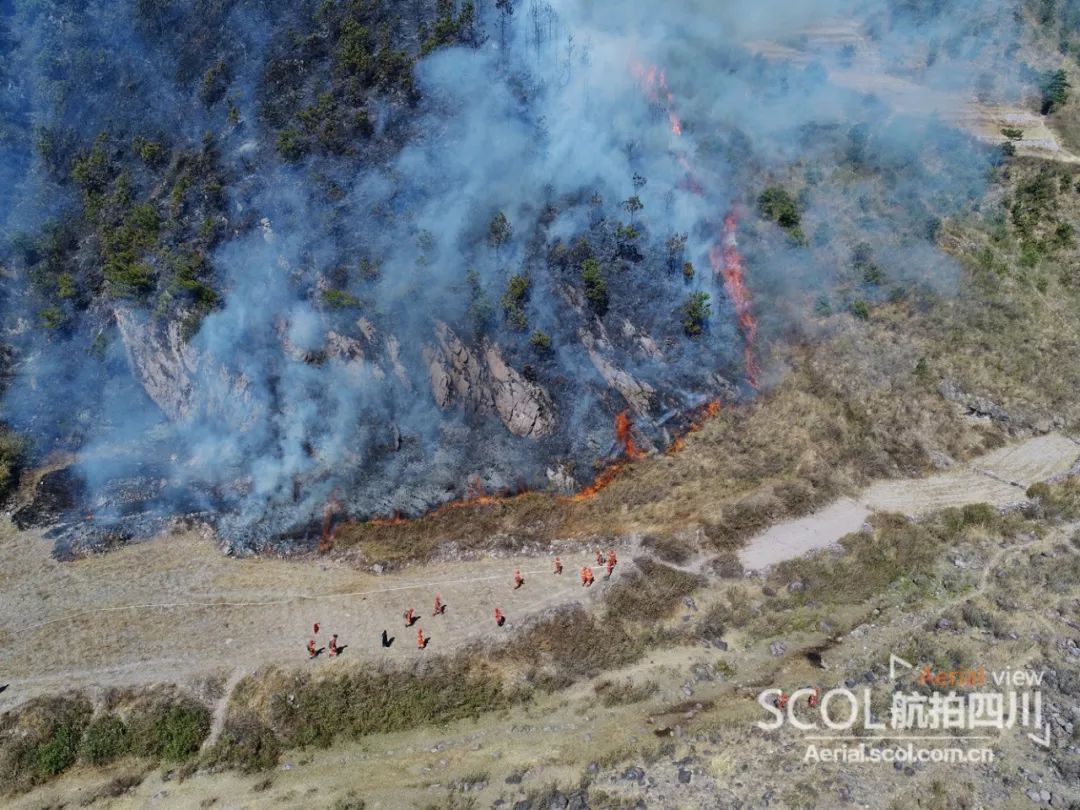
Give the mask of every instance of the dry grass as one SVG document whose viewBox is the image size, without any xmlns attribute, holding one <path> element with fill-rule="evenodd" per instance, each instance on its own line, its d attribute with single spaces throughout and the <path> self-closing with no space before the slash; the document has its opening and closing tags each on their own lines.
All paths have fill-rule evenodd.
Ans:
<svg viewBox="0 0 1080 810">
<path fill-rule="evenodd" d="M 463 656 L 455 659 L 441 658 L 410 669 L 383 667 L 355 667 L 319 677 L 303 672 L 266 671 L 240 682 L 230 705 L 230 719 L 221 742 L 212 754 L 228 764 L 254 770 L 271 766 L 280 747 L 328 746 L 337 739 L 356 739 L 368 735 L 434 725 L 465 717 L 474 717 L 510 704 L 516 697 L 477 657 Z"/>
<path fill-rule="evenodd" d="M 518 543 L 613 533 L 670 535 L 703 525 L 714 548 L 732 548 L 774 521 L 807 513 L 873 479 L 919 474 L 941 459 L 963 461 L 999 446 L 1018 428 L 1048 429 L 1055 418 L 1067 428 L 1080 426 L 1080 363 L 1080 331 L 1074 314 L 1080 306 L 1080 236 L 1059 239 L 1058 226 L 1080 220 L 1079 170 L 1019 158 L 999 171 L 1001 183 L 993 188 L 978 213 L 942 226 L 938 244 L 957 261 L 956 288 L 944 281 L 941 292 L 909 286 L 859 320 L 844 312 L 819 318 L 804 312 L 792 313 L 808 340 L 797 337 L 771 346 L 770 366 L 783 372 L 772 388 L 748 404 L 727 407 L 686 438 L 683 451 L 632 463 L 592 499 L 576 501 L 531 494 L 491 505 L 442 511 L 401 525 L 348 525 L 338 532 L 339 547 L 360 549 L 368 560 L 430 556 L 446 538 L 483 548 L 496 535 Z M 938 394 L 943 381 L 1006 410 L 1008 423 L 965 420 L 962 408 Z M 1055 190 L 1048 201 L 1033 202 L 1030 190 L 1042 171 Z M 1031 210 L 1027 221 L 1011 214 L 1017 199 Z"/>
<path fill-rule="evenodd" d="M 612 587 L 606 597 L 606 613 L 608 622 L 623 620 L 646 624 L 652 624 L 668 617 L 672 614 L 682 599 L 704 584 L 703 578 L 665 565 L 647 558 L 638 558 L 634 561 L 638 571 L 624 577 Z"/>
</svg>

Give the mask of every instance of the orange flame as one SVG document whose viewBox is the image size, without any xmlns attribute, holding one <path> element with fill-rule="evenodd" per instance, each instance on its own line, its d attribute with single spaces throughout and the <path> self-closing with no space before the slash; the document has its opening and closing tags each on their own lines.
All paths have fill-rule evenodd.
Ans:
<svg viewBox="0 0 1080 810">
<path fill-rule="evenodd" d="M 676 438 L 667 451 L 667 455 L 673 455 L 681 451 L 685 446 L 685 437 L 701 429 L 707 420 L 715 416 L 719 413 L 722 404 L 717 400 L 712 400 L 702 406 L 695 418 L 693 418 L 684 435 Z"/>
<path fill-rule="evenodd" d="M 668 86 L 665 73 L 656 66 L 643 64 L 634 62 L 631 66 L 632 71 L 637 79 L 642 85 L 650 102 L 657 104 L 663 107 L 667 116 L 672 133 L 678 136 L 682 134 L 682 122 L 675 111 L 673 95 Z"/>
<path fill-rule="evenodd" d="M 725 216 L 721 239 L 710 248 L 709 259 L 715 273 L 723 279 L 725 289 L 734 306 L 739 326 L 745 342 L 744 352 L 747 378 L 750 385 L 756 389 L 760 370 L 754 354 L 754 348 L 757 331 L 757 324 L 752 311 L 752 300 L 746 284 L 742 258 L 738 248 L 736 233 L 738 218 L 734 209 Z"/>
<path fill-rule="evenodd" d="M 592 484 L 576 493 L 563 499 L 569 502 L 577 503 L 591 499 L 611 483 L 625 467 L 625 462 L 617 462 L 602 469 L 595 478 Z"/>
<path fill-rule="evenodd" d="M 631 434 L 632 424 L 627 409 L 615 415 L 615 430 L 616 438 L 623 447 L 625 456 L 629 459 L 634 460 L 642 458 L 645 455 L 636 446 Z"/>
<path fill-rule="evenodd" d="M 399 512 L 395 511 L 391 518 L 372 518 L 367 521 L 368 525 L 379 526 L 394 526 L 403 524 L 407 522 L 405 518 L 403 518 Z"/>
<path fill-rule="evenodd" d="M 324 514 L 318 549 L 318 553 L 325 553 L 329 551 L 333 548 L 334 535 L 334 518 L 340 509 L 341 505 L 336 496 L 336 493 L 332 493 L 324 509 Z"/>
<path fill-rule="evenodd" d="M 614 424 L 616 439 L 623 446 L 624 459 L 607 466 L 598 473 L 591 484 L 575 494 L 565 498 L 568 502 L 577 503 L 590 499 L 610 484 L 627 465 L 627 462 L 644 458 L 645 454 L 637 447 L 631 434 L 632 424 L 628 409 L 616 414 Z"/>
</svg>

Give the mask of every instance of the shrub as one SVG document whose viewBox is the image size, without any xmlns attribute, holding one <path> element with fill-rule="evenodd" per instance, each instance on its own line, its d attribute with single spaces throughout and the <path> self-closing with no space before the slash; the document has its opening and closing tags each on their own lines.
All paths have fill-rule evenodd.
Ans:
<svg viewBox="0 0 1080 810">
<path fill-rule="evenodd" d="M 162 699 L 156 701 L 145 710 L 130 719 L 134 753 L 145 756 L 163 759 L 169 761 L 181 761 L 196 753 L 210 730 L 210 713 L 206 707 L 193 701 L 184 699 L 174 700 Z"/>
<path fill-rule="evenodd" d="M 512 236 L 513 230 L 512 226 L 505 214 L 501 211 L 496 213 L 490 223 L 487 238 L 488 244 L 492 247 L 497 249 L 508 242 Z"/>
<path fill-rule="evenodd" d="M 607 311 L 608 301 L 607 285 L 599 262 L 594 258 L 590 257 L 581 262 L 581 276 L 585 289 L 585 296 L 590 306 L 597 314 L 602 315 Z"/>
<path fill-rule="evenodd" d="M 360 301 L 353 295 L 346 291 L 337 289 L 327 289 L 322 292 L 322 300 L 325 305 L 332 309 L 338 309 L 355 308 L 360 306 Z"/>
<path fill-rule="evenodd" d="M 594 691 L 604 706 L 610 707 L 641 702 L 656 694 L 660 689 L 655 682 L 649 681 L 642 684 L 635 684 L 630 678 L 622 681 L 614 682 L 605 680 L 595 684 Z"/>
<path fill-rule="evenodd" d="M 287 128 L 279 132 L 277 140 L 277 149 L 282 158 L 289 162 L 297 162 L 302 158 L 306 150 L 301 134 L 296 130 L 292 128 Z"/>
<path fill-rule="evenodd" d="M 82 760 L 94 765 L 106 764 L 129 752 L 131 745 L 129 731 L 125 723 L 119 718 L 113 715 L 106 715 L 95 720 L 87 727 L 79 747 L 79 755 Z"/>
<path fill-rule="evenodd" d="M 682 323 L 685 334 L 691 337 L 697 337 L 704 333 L 707 327 L 710 312 L 709 301 L 710 295 L 703 291 L 697 291 L 690 294 L 682 307 Z"/>
<path fill-rule="evenodd" d="M 579 606 L 560 610 L 549 618 L 534 625 L 512 642 L 507 651 L 508 657 L 525 662 L 540 670 L 531 676 L 545 690 L 555 690 L 566 687 L 578 679 L 626 665 L 638 659 L 643 651 L 643 643 L 629 632 L 621 617 L 610 616 L 601 623 Z"/>
<path fill-rule="evenodd" d="M 285 745 L 327 747 L 338 737 L 357 738 L 371 734 L 404 730 L 478 715 L 506 704 L 509 699 L 499 679 L 482 672 L 471 671 L 467 663 L 443 664 L 437 669 L 418 672 L 361 670 L 317 682 L 300 675 L 271 698 L 268 721 Z"/>
<path fill-rule="evenodd" d="M 42 309 L 39 314 L 42 325 L 46 328 L 51 330 L 59 328 L 65 321 L 63 310 L 55 306 L 51 306 Z"/>
<path fill-rule="evenodd" d="M 854 317 L 861 320 L 868 320 L 870 315 L 870 310 L 869 305 L 864 299 L 856 299 L 850 303 L 849 310 Z"/>
<path fill-rule="evenodd" d="M 228 720 L 219 739 L 207 753 L 206 759 L 209 764 L 222 767 L 235 768 L 247 774 L 271 769 L 276 766 L 281 750 L 281 744 L 271 729 L 250 714 L 244 714 L 237 718 Z"/>
<path fill-rule="evenodd" d="M 627 620 L 651 623 L 666 618 L 672 614 L 682 599 L 701 586 L 703 581 L 699 576 L 684 572 L 647 558 L 639 558 L 634 561 L 640 572 L 624 576 L 620 582 L 610 589 L 607 599 L 607 614 L 610 620 L 617 617 Z"/>
<path fill-rule="evenodd" d="M 796 200 L 791 194 L 781 187 L 774 186 L 765 189 L 759 197 L 758 206 L 761 215 L 786 229 L 794 229 L 800 227 L 801 219 Z"/>
<path fill-rule="evenodd" d="M 4 427 L 0 427 L 0 502 L 9 495 L 15 484 L 26 453 L 26 442 L 20 435 Z"/>
<path fill-rule="evenodd" d="M 37 699 L 26 704 L 16 712 L 7 713 L 0 720 L 0 789 L 25 790 L 61 773 L 77 760 L 79 741 L 92 711 L 89 701 L 82 697 L 70 697 Z"/>
<path fill-rule="evenodd" d="M 689 561 L 694 551 L 694 546 L 690 541 L 669 535 L 658 536 L 654 535 L 649 535 L 642 538 L 641 546 L 651 552 L 662 561 L 678 565 L 682 565 Z"/>
<path fill-rule="evenodd" d="M 531 335 L 529 342 L 536 350 L 542 353 L 546 353 L 552 350 L 552 338 L 544 332 L 536 329 Z"/>
<path fill-rule="evenodd" d="M 1042 94 L 1041 105 L 1041 114 L 1046 115 L 1050 114 L 1063 107 L 1068 98 L 1068 91 L 1071 86 L 1064 70 L 1060 69 L 1055 71 L 1051 71 L 1043 75 L 1040 89 Z"/>
<path fill-rule="evenodd" d="M 158 167 L 164 162 L 165 154 L 164 147 L 158 142 L 144 138 L 140 136 L 136 136 L 132 142 L 132 148 L 135 153 L 143 163 L 150 167 Z"/>
<path fill-rule="evenodd" d="M 527 318 L 524 308 L 528 298 L 530 286 L 530 280 L 527 274 L 516 274 L 510 277 L 507 289 L 502 298 L 501 304 L 508 323 L 517 331 L 524 331 L 527 327 Z"/>
</svg>

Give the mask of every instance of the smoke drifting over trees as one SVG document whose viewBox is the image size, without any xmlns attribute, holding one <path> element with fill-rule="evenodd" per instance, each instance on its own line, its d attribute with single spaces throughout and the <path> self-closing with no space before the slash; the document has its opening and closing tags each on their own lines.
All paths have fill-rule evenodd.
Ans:
<svg viewBox="0 0 1080 810">
<path fill-rule="evenodd" d="M 943 122 L 939 109 L 840 80 L 857 60 L 935 94 L 1011 96 L 1023 86 L 1010 57 L 1019 35 L 1011 4 L 994 2 L 698 2 L 650 3 L 330 2 L 297 10 L 263 2 L 117 3 L 17 2 L 0 10 L 0 240 L 7 377 L 2 418 L 32 439 L 35 456 L 73 450 L 98 524 L 137 532 L 140 516 L 207 510 L 236 547 L 261 545 L 319 520 L 331 497 L 356 516 L 414 513 L 463 494 L 473 476 L 489 491 L 586 483 L 614 451 L 613 418 L 629 408 L 639 444 L 661 446 L 685 413 L 709 400 L 752 397 L 744 319 L 752 307 L 761 351 L 799 316 L 801 301 L 844 282 L 854 246 L 865 243 L 878 274 L 860 281 L 863 304 L 921 286 L 949 289 L 952 266 L 933 244 L 936 223 L 976 201 L 996 153 Z M 734 301 L 722 275 L 707 269 L 734 211 L 751 304 Z M 778 43 L 799 58 L 763 57 L 761 42 Z M 851 36 L 799 34 L 838 21 Z"/>
</svg>

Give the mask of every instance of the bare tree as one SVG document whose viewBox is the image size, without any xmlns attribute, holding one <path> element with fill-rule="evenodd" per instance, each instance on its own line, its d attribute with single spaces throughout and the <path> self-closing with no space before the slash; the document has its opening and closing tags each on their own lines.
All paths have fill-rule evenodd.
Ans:
<svg viewBox="0 0 1080 810">
<path fill-rule="evenodd" d="M 500 49 L 505 51 L 507 38 L 507 30 L 508 24 L 514 12 L 513 0 L 495 0 L 495 6 L 500 14 Z"/>
</svg>

